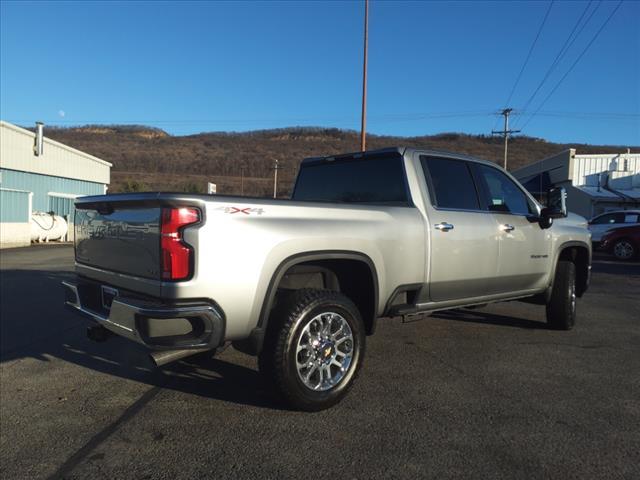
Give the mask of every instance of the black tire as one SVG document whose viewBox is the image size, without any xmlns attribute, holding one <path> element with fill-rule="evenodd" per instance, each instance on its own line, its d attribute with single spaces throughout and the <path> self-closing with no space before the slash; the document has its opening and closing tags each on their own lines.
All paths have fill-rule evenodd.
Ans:
<svg viewBox="0 0 640 480">
<path fill-rule="evenodd" d="M 623 238 L 616 241 L 612 246 L 611 251 L 616 258 L 620 260 L 630 260 L 634 258 L 638 253 L 636 248 L 634 244 L 629 239 Z"/>
<path fill-rule="evenodd" d="M 551 328 L 561 330 L 569 330 L 573 328 L 575 324 L 576 312 L 576 272 L 574 263 L 567 261 L 559 261 L 557 266 L 550 300 L 546 306 L 546 313 L 547 323 Z"/>
<path fill-rule="evenodd" d="M 363 321 L 357 308 L 350 299 L 340 293 L 326 290 L 302 289 L 291 293 L 281 301 L 271 314 L 263 348 L 258 358 L 260 371 L 267 381 L 273 385 L 278 395 L 292 408 L 307 411 L 318 411 L 331 407 L 341 400 L 352 386 L 359 372 L 365 352 L 365 338 Z M 324 325 L 325 320 L 329 327 L 329 335 L 334 335 L 331 331 L 332 325 L 336 324 L 344 328 L 338 340 L 334 337 L 320 340 L 320 330 L 317 339 L 325 343 L 312 348 L 308 344 L 317 338 L 310 333 L 313 326 Z M 312 379 L 307 378 L 307 384 L 319 377 L 318 388 L 322 385 L 325 389 L 315 390 L 306 384 L 303 377 L 312 370 Z M 338 355 L 346 362 L 349 354 L 341 351 L 351 349 L 347 366 L 344 370 L 331 363 L 333 357 L 338 363 Z M 299 372 L 299 365 L 309 362 L 310 367 L 305 371 Z M 299 342 L 308 343 L 302 351 L 296 352 Z M 352 335 L 345 340 L 345 331 Z M 323 378 L 332 386 L 323 385 Z M 331 380 L 340 378 L 332 385 Z M 335 372 L 335 377 L 331 376 L 330 372 Z M 320 365 L 313 369 L 316 362 Z M 343 322 L 347 324 L 349 328 L 344 327 Z"/>
</svg>

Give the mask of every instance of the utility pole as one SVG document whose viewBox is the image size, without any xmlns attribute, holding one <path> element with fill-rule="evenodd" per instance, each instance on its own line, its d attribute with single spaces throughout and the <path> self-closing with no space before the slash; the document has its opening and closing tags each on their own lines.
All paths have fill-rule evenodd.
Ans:
<svg viewBox="0 0 640 480">
<path fill-rule="evenodd" d="M 363 72 L 362 108 L 360 150 L 365 152 L 366 148 L 366 107 L 367 85 L 367 65 L 368 43 L 368 12 L 369 0 L 365 0 L 364 30 L 364 49 Z"/>
<path fill-rule="evenodd" d="M 241 196 L 244 196 L 244 175 L 245 167 L 243 166 L 241 166 Z"/>
<path fill-rule="evenodd" d="M 278 170 L 279 170 L 285 167 L 279 166 L 279 163 L 277 159 L 275 159 L 275 163 L 273 168 L 274 172 L 274 182 L 273 199 L 277 198 L 277 190 L 278 174 Z"/>
<path fill-rule="evenodd" d="M 504 131 L 492 131 L 492 134 L 499 134 L 504 136 L 504 166 L 505 170 L 507 169 L 508 147 L 508 143 L 509 135 L 513 133 L 518 133 L 522 130 L 509 130 L 509 116 L 513 109 L 509 108 L 504 108 L 501 113 L 504 117 Z"/>
</svg>

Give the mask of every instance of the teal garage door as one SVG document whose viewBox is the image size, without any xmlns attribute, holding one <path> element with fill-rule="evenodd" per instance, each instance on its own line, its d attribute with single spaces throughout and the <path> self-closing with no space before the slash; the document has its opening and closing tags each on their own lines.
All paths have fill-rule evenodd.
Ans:
<svg viewBox="0 0 640 480">
<path fill-rule="evenodd" d="M 57 215 L 68 218 L 71 222 L 73 217 L 74 203 L 74 198 L 69 198 L 49 195 L 49 212 L 53 212 L 56 216 Z"/>
</svg>

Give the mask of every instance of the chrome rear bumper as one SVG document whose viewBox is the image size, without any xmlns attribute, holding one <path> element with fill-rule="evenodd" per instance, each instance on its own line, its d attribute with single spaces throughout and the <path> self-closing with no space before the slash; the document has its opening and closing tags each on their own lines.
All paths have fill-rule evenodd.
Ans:
<svg viewBox="0 0 640 480">
<path fill-rule="evenodd" d="M 223 343 L 225 322 L 223 316 L 214 306 L 200 302 L 170 305 L 120 296 L 114 297 L 109 310 L 103 309 L 98 311 L 90 306 L 87 296 L 76 282 L 62 282 L 65 293 L 65 305 L 89 318 L 116 334 L 156 350 L 193 349 L 215 349 Z"/>
</svg>

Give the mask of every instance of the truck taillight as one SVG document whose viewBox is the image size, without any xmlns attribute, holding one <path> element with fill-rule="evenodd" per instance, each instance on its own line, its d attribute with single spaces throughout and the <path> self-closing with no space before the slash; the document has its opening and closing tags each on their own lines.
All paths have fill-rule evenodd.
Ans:
<svg viewBox="0 0 640 480">
<path fill-rule="evenodd" d="M 179 208 L 163 208 L 161 218 L 161 254 L 162 280 L 183 280 L 188 278 L 192 275 L 193 255 L 193 248 L 183 241 L 183 228 L 200 221 L 200 213 L 197 208 L 181 207 Z"/>
</svg>

